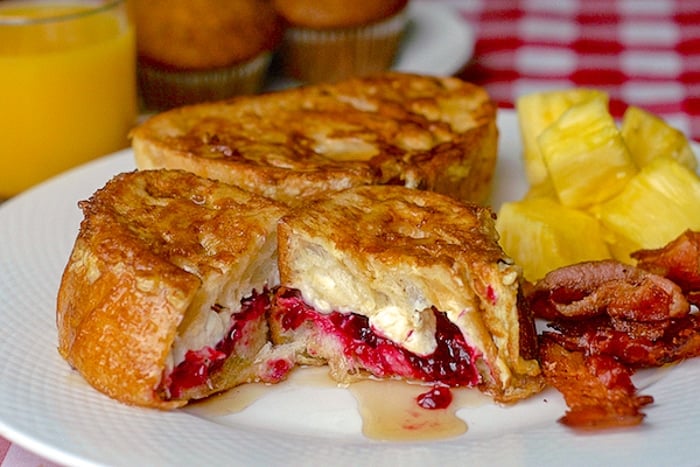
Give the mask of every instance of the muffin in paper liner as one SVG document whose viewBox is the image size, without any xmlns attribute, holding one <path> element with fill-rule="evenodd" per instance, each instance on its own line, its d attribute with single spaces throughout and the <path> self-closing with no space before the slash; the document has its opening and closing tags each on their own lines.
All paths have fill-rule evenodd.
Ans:
<svg viewBox="0 0 700 467">
<path fill-rule="evenodd" d="M 253 94 L 260 91 L 271 62 L 272 52 L 264 52 L 248 61 L 227 67 L 203 70 L 179 70 L 171 69 L 144 61 L 140 61 L 138 65 L 138 78 L 143 107 L 148 110 L 161 110 L 200 102 L 220 100 L 238 95 Z"/>
<path fill-rule="evenodd" d="M 282 72 L 288 76 L 307 83 L 331 82 L 354 76 L 360 76 L 380 72 L 390 68 L 396 56 L 402 36 L 408 21 L 408 9 L 404 8 L 399 12 L 381 21 L 370 24 L 354 27 L 331 29 L 317 29 L 294 26 L 286 29 L 280 51 L 280 60 Z"/>
<path fill-rule="evenodd" d="M 283 20 L 277 13 L 270 0 L 133 0 L 134 21 L 136 26 L 138 61 L 138 79 L 143 111 L 157 111 L 199 102 L 225 99 L 235 96 L 255 93 L 262 88 L 272 55 L 281 42 L 284 26 Z"/>
</svg>

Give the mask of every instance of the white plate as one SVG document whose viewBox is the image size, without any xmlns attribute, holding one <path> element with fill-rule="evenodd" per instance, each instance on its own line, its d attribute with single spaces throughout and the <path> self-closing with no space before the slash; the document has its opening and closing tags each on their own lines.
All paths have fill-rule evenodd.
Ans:
<svg viewBox="0 0 700 467">
<path fill-rule="evenodd" d="M 432 2 L 412 0 L 409 9 L 409 24 L 396 60 L 395 69 L 401 71 L 437 75 L 450 75 L 459 71 L 472 56 L 474 48 L 474 37 L 471 29 L 465 21 L 459 17 L 459 12 L 448 5 Z"/>
<path fill-rule="evenodd" d="M 490 405 L 460 410 L 470 430 L 459 438 L 439 442 L 399 443 L 369 441 L 360 434 L 360 419 L 350 393 L 340 388 L 303 388 L 273 391 L 239 414 L 216 419 L 199 418 L 183 410 L 168 412 L 128 407 L 97 393 L 69 368 L 56 352 L 55 294 L 82 216 L 75 205 L 117 173 L 134 169 L 130 151 L 124 151 L 71 171 L 0 205 L 0 435 L 56 462 L 74 465 L 330 465 L 516 465 L 521 466 L 566 465 L 697 465 L 697 440 L 700 436 L 700 406 L 697 402 L 697 382 L 700 378 L 700 358 L 665 371 L 645 376 L 641 384 L 657 401 L 646 410 L 648 417 L 642 427 L 584 435 L 573 433 L 555 421 L 566 410 L 559 394 L 550 390 L 509 408 Z M 525 189 L 520 160 L 517 125 L 513 111 L 502 111 L 499 120 L 501 142 L 494 202 L 519 198 Z"/>
<path fill-rule="evenodd" d="M 409 6 L 409 22 L 392 70 L 439 76 L 447 76 L 455 74 L 463 68 L 474 53 L 474 38 L 472 30 L 465 20 L 461 19 L 457 10 L 449 5 L 418 0 L 412 0 Z M 266 90 L 276 90 L 300 84 L 293 80 L 272 75 L 265 86 Z"/>
</svg>

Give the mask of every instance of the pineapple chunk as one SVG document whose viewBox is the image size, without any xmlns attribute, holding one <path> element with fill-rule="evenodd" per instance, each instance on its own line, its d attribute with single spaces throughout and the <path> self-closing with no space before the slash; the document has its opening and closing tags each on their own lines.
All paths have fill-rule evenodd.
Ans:
<svg viewBox="0 0 700 467">
<path fill-rule="evenodd" d="M 568 108 L 577 103 L 592 99 L 601 100 L 607 107 L 608 99 L 607 94 L 598 90 L 582 88 L 570 88 L 572 89 L 550 91 L 538 93 L 532 93 L 519 97 L 516 102 L 516 110 L 520 129 L 527 180 L 531 185 L 536 186 L 546 181 L 548 175 L 537 141 L 537 136 L 558 119 Z"/>
<path fill-rule="evenodd" d="M 526 199 L 546 197 L 558 201 L 558 197 L 553 185 L 552 186 L 551 180 L 547 179 L 546 181 L 537 185 L 531 186 L 526 193 L 524 197 Z"/>
<path fill-rule="evenodd" d="M 636 251 L 640 250 L 640 246 L 634 242 L 622 236 L 611 233 L 611 237 L 607 239 L 608 247 L 613 258 L 621 262 L 629 264 L 635 264 L 636 260 L 632 258 L 631 254 Z"/>
<path fill-rule="evenodd" d="M 571 207 L 584 209 L 594 204 L 605 201 L 620 192 L 628 180 L 632 178 L 637 170 L 618 129 L 604 102 L 598 99 L 594 99 L 572 106 L 553 124 L 541 133 L 537 139 L 553 186 L 562 204 Z"/>
<path fill-rule="evenodd" d="M 671 241 L 687 229 L 700 230 L 700 177 L 686 167 L 671 158 L 662 157 L 654 159 L 641 169 L 639 173 L 629 181 L 622 192 L 615 197 L 597 207 L 595 211 L 602 224 L 618 237 L 616 245 L 610 247 L 618 259 L 625 261 L 629 252 L 639 249 L 659 248 Z"/>
<path fill-rule="evenodd" d="M 536 281 L 553 269 L 583 261 L 610 258 L 610 254 L 604 240 L 604 233 L 598 221 L 593 217 L 581 211 L 563 206 L 552 198 L 533 198 L 514 202 L 504 203 L 499 210 L 496 222 L 496 228 L 500 236 L 500 243 L 505 252 L 509 255 L 522 267 L 524 277 L 530 281 Z"/>
<path fill-rule="evenodd" d="M 697 167 L 696 157 L 687 139 L 683 133 L 667 124 L 663 119 L 638 107 L 630 106 L 625 111 L 621 127 L 621 133 L 624 140 L 636 165 L 640 168 L 646 165 L 654 158 L 666 156 L 674 159 L 694 172 Z"/>
</svg>

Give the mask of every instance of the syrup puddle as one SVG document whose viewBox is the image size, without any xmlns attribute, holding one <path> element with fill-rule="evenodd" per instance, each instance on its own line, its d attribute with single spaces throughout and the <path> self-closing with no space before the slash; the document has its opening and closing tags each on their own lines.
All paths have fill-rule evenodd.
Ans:
<svg viewBox="0 0 700 467">
<path fill-rule="evenodd" d="M 184 409 L 189 413 L 206 418 L 218 418 L 241 412 L 270 393 L 287 389 L 298 390 L 311 387 L 318 388 L 333 388 L 339 391 L 349 391 L 357 402 L 357 410 L 362 421 L 362 434 L 369 439 L 385 441 L 426 441 L 446 439 L 460 436 L 468 431 L 467 423 L 456 414 L 461 408 L 478 407 L 490 403 L 491 399 L 476 389 L 462 388 L 451 388 L 452 402 L 446 409 L 422 409 L 417 403 L 417 397 L 431 389 L 431 386 L 408 383 L 396 380 L 377 380 L 371 379 L 358 381 L 346 386 L 340 386 L 328 376 L 328 367 L 297 368 L 287 380 L 275 385 L 267 385 L 259 383 L 245 384 L 223 393 L 190 405 Z M 309 410 L 323 410 L 323 408 L 309 407 Z"/>
<path fill-rule="evenodd" d="M 262 383 L 250 383 L 241 385 L 222 393 L 208 398 L 204 400 L 189 404 L 184 410 L 192 414 L 206 418 L 221 417 L 237 413 L 242 411 L 267 394 L 271 389 L 271 387 Z"/>
<path fill-rule="evenodd" d="M 396 441 L 440 440 L 459 436 L 467 432 L 468 426 L 456 413 L 460 408 L 481 406 L 491 400 L 475 389 L 451 388 L 453 400 L 446 409 L 423 409 L 415 402 L 419 395 L 428 391 L 431 387 L 394 380 L 366 380 L 352 383 L 348 388 L 358 402 L 358 407 L 363 423 L 363 433 L 366 437 L 377 440 Z"/>
<path fill-rule="evenodd" d="M 190 404 L 183 410 L 195 415 L 207 418 L 222 417 L 240 412 L 272 392 L 281 390 L 290 386 L 311 387 L 339 387 L 329 376 L 327 367 L 304 367 L 295 369 L 286 380 L 276 384 L 252 383 L 244 384 L 222 393 Z"/>
</svg>

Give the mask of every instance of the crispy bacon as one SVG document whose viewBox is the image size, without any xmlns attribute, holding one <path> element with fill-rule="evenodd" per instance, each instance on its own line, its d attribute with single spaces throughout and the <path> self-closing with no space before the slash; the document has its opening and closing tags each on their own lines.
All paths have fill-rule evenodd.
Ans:
<svg viewBox="0 0 700 467">
<path fill-rule="evenodd" d="M 679 286 L 668 279 L 644 270 L 612 260 L 603 260 L 578 263 L 552 271 L 527 290 L 527 298 L 536 317 L 547 319 L 584 319 L 605 314 L 616 318 L 639 321 L 658 321 L 687 315 L 691 308 Z"/>
<path fill-rule="evenodd" d="M 667 278 L 676 283 L 686 295 L 689 301 L 695 305 L 700 307 L 700 233 L 688 230 L 664 247 L 659 249 L 642 250 L 632 253 L 632 257 L 637 260 L 637 267 Z"/>
<path fill-rule="evenodd" d="M 700 355 L 700 314 L 692 312 L 691 303 L 697 305 L 700 297 L 700 233 L 687 232 L 666 247 L 658 250 L 643 250 L 633 255 L 639 262 L 637 267 L 611 260 L 584 262 L 553 271 L 535 284 L 523 283 L 522 307 L 537 317 L 548 320 L 548 328 L 539 335 L 539 357 L 546 381 L 562 393 L 569 409 L 560 421 L 568 426 L 591 429 L 636 425 L 644 419 L 641 408 L 653 401 L 652 397 L 638 395 L 630 377 L 636 369 L 655 367 Z"/>
<path fill-rule="evenodd" d="M 583 351 L 588 355 L 606 355 L 616 359 L 623 364 L 633 369 L 641 368 L 656 367 L 688 358 L 700 356 L 700 318 L 695 314 L 684 317 L 655 323 L 640 323 L 601 317 L 576 321 L 559 320 L 548 323 L 548 327 L 558 332 L 544 331 L 543 334 L 570 350 L 578 349 Z"/>
<path fill-rule="evenodd" d="M 569 409 L 559 421 L 568 426 L 584 429 L 596 429 L 636 425 L 642 422 L 645 415 L 639 409 L 654 401 L 651 396 L 638 395 L 631 379 L 631 371 L 615 359 L 605 355 L 587 355 L 579 350 L 569 351 L 546 335 L 541 337 L 539 346 L 542 369 L 546 382 L 562 393 Z"/>
</svg>

